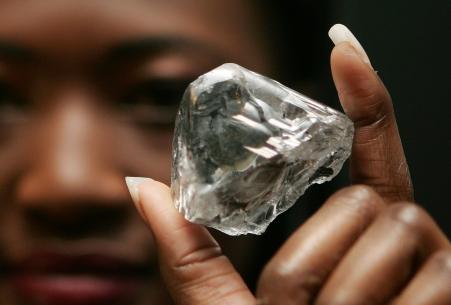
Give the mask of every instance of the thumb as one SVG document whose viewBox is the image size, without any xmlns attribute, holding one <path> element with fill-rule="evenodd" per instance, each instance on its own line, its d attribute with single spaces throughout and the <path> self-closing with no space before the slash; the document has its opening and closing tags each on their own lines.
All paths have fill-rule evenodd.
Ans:
<svg viewBox="0 0 451 305">
<path fill-rule="evenodd" d="M 177 305 L 209 305 L 213 304 L 220 305 L 225 304 L 250 305 L 255 303 L 255 299 L 240 276 L 236 271 L 229 260 L 224 256 L 218 244 L 206 229 L 202 226 L 188 222 L 174 207 L 169 189 L 165 184 L 146 178 L 137 178 L 127 177 L 126 181 L 134 202 L 141 215 L 149 226 L 156 241 L 160 267 L 163 278 L 172 297 Z"/>
<path fill-rule="evenodd" d="M 350 165 L 351 179 L 353 184 L 365 184 L 374 187 L 388 202 L 413 199 L 413 191 L 408 168 L 397 126 L 391 98 L 387 90 L 371 66 L 369 59 L 361 45 L 350 31 L 344 25 L 335 25 L 329 33 L 336 46 L 332 52 L 331 59 L 332 73 L 341 103 L 345 111 L 355 125 L 355 133 Z"/>
</svg>

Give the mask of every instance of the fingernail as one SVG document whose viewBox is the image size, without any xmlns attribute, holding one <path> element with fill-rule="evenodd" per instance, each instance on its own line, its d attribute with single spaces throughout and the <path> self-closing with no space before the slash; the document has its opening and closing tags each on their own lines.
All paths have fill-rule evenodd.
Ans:
<svg viewBox="0 0 451 305">
<path fill-rule="evenodd" d="M 368 56 L 364 49 L 360 43 L 354 35 L 347 27 L 342 24 L 336 24 L 332 26 L 328 33 L 329 36 L 335 45 L 337 45 L 346 42 L 350 44 L 355 50 L 361 59 L 372 68 L 373 68 L 370 61 Z"/>
<path fill-rule="evenodd" d="M 133 201 L 137 206 L 139 203 L 139 185 L 146 181 L 150 181 L 153 179 L 142 177 L 125 177 L 126 184 L 131 195 Z"/>
</svg>

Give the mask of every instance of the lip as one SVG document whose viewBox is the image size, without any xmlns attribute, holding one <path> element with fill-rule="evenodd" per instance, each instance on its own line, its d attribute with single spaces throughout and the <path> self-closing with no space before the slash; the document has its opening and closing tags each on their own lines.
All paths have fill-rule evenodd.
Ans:
<svg viewBox="0 0 451 305">
<path fill-rule="evenodd" d="M 51 252 L 40 252 L 32 254 L 15 266 L 9 281 L 18 296 L 33 303 L 45 305 L 97 305 L 116 304 L 122 300 L 128 304 L 137 293 L 137 291 L 145 285 L 147 267 L 115 256 L 95 253 L 76 255 Z"/>
</svg>

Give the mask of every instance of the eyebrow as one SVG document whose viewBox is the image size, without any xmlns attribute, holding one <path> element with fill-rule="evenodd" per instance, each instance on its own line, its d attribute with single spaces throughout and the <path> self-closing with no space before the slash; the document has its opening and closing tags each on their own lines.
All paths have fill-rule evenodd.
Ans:
<svg viewBox="0 0 451 305">
<path fill-rule="evenodd" d="M 106 60 L 104 63 L 133 59 L 140 56 L 146 56 L 155 54 L 162 51 L 172 50 L 187 51 L 193 51 L 210 56 L 223 62 L 227 62 L 227 58 L 215 48 L 207 43 L 198 40 L 176 36 L 157 36 L 155 37 L 146 37 L 122 42 L 107 49 L 106 54 Z M 28 61 L 36 59 L 37 55 L 33 50 L 22 45 L 0 40 L 0 59 L 4 58 L 13 60 Z"/>
<path fill-rule="evenodd" d="M 123 42 L 109 49 L 107 53 L 107 57 L 109 61 L 124 60 L 140 56 L 152 55 L 161 51 L 173 50 L 188 51 L 193 51 L 198 52 L 215 57 L 218 59 L 224 60 L 225 56 L 221 55 L 219 51 L 210 45 L 204 42 L 198 40 L 175 36 L 163 36 L 161 37 L 147 37 Z"/>
<path fill-rule="evenodd" d="M 31 50 L 19 45 L 11 43 L 0 41 L 0 58 L 2 57 L 15 60 L 30 60 L 34 58 L 33 52 Z"/>
</svg>

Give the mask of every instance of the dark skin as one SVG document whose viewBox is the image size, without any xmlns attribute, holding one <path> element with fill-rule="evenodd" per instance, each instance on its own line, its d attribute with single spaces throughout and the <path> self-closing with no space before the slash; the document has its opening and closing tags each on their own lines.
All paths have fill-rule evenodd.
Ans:
<svg viewBox="0 0 451 305">
<path fill-rule="evenodd" d="M 451 254 L 449 241 L 426 211 L 412 203 L 413 194 L 409 174 L 397 128 L 390 96 L 377 75 L 357 54 L 351 45 L 344 43 L 334 48 L 331 58 L 332 70 L 339 97 L 345 111 L 354 122 L 356 129 L 351 160 L 351 178 L 354 185 L 337 192 L 324 204 L 322 208 L 297 230 L 291 236 L 268 263 L 262 272 L 255 295 L 250 292 L 207 230 L 197 225 L 189 223 L 173 208 L 169 188 L 160 182 L 144 181 L 139 187 L 138 208 L 154 234 L 160 259 L 160 267 L 169 290 L 177 304 L 250 304 L 328 304 L 395 304 L 399 305 L 424 304 L 449 304 L 451 300 Z"/>
<path fill-rule="evenodd" d="M 44 250 L 74 255 L 88 253 L 113 255 L 145 271 L 140 275 L 145 279 L 123 300 L 114 297 L 115 304 L 171 304 L 164 290 L 165 285 L 177 304 L 254 304 L 256 300 L 206 229 L 186 222 L 173 208 L 168 192 L 170 161 L 173 106 L 179 101 L 171 99 L 193 78 L 226 61 L 233 61 L 264 74 L 271 74 L 270 60 L 258 30 L 258 19 L 242 0 L 215 1 L 203 0 L 178 1 L 154 0 L 28 1 L 0 0 L 0 64 L 1 104 L 0 147 L 0 266 L 5 270 L 12 270 L 32 253 Z M 393 204 L 412 201 L 411 184 L 388 93 L 374 72 L 355 57 L 345 44 L 333 50 L 332 71 L 343 106 L 357 127 L 351 166 L 352 182 L 369 186 L 355 186 L 335 194 L 316 215 L 300 227 L 268 264 L 261 276 L 256 297 L 268 304 L 367 304 L 361 300 L 369 296 L 379 305 L 398 295 L 397 304 L 445 304 L 449 303 L 450 269 L 449 243 L 425 211 L 410 203 Z M 19 293 L 9 277 L 16 275 L 12 272 L 2 276 L 0 283 L 0 304 L 16 305 L 61 304 L 56 301 L 43 301 L 41 293 Z M 123 176 L 149 176 L 165 184 L 149 183 L 141 188 L 140 210 L 153 233 L 154 240 L 132 205 Z M 220 241 L 222 248 L 239 250 L 231 252 L 235 264 L 246 264 L 246 258 L 240 256 L 247 245 L 238 241 L 231 244 Z M 99 302 L 86 298 L 72 304 L 112 304 L 112 300 Z M 155 270 L 157 253 L 164 282 Z M 40 272 L 52 279 L 46 268 L 33 265 Z M 105 277 L 90 270 L 96 280 Z M 411 240 L 411 248 L 398 241 Z"/>
</svg>

